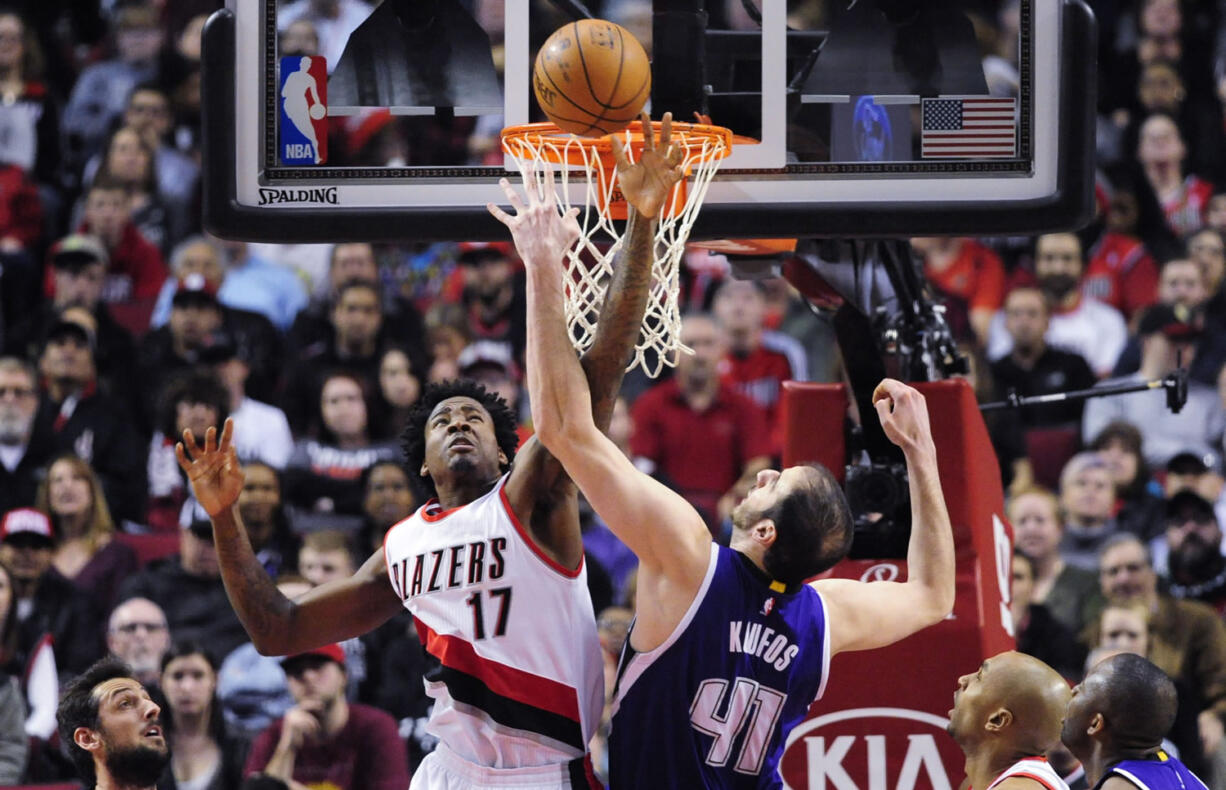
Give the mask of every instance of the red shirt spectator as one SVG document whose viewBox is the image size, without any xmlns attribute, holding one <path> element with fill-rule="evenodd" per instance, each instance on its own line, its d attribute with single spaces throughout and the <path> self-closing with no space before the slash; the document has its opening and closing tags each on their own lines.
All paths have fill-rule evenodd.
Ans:
<svg viewBox="0 0 1226 790">
<path fill-rule="evenodd" d="M 1156 301 L 1159 275 L 1154 259 L 1140 240 L 1127 234 L 1106 231 L 1090 250 L 1089 261 L 1083 278 L 1082 291 L 1084 295 L 1113 306 L 1129 319 L 1141 308 L 1147 307 Z"/>
<path fill-rule="evenodd" d="M 923 238 L 911 240 L 913 247 L 923 256 L 925 277 L 944 298 L 947 308 L 946 317 L 955 336 L 961 339 L 974 339 L 981 345 L 985 343 L 992 316 L 1003 304 L 1005 288 L 1005 271 L 1000 257 L 988 247 L 968 238 Z"/>
<path fill-rule="evenodd" d="M 754 460 L 768 457 L 771 453 L 768 429 L 763 413 L 754 403 L 728 385 L 720 384 L 709 406 L 701 411 L 693 410 L 675 377 L 645 392 L 633 406 L 634 428 L 630 444 L 636 463 L 642 467 L 645 458 L 655 474 L 688 499 L 712 525 L 718 522 L 718 500 L 734 486 Z"/>
<path fill-rule="evenodd" d="M 41 238 L 43 227 L 43 212 L 36 185 L 29 179 L 21 168 L 10 164 L 0 164 L 0 252 L 6 247 L 30 248 Z"/>
</svg>

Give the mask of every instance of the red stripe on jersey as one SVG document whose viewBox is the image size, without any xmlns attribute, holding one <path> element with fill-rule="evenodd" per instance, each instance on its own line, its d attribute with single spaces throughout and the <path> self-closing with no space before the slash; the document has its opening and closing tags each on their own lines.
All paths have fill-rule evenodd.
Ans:
<svg viewBox="0 0 1226 790">
<path fill-rule="evenodd" d="M 573 579 L 578 577 L 583 568 L 583 556 L 578 565 L 574 570 L 568 569 L 546 554 L 523 527 L 513 510 L 506 495 L 505 484 L 498 491 L 505 511 L 520 537 L 531 550 L 537 556 L 552 569 L 563 576 Z"/>
<path fill-rule="evenodd" d="M 481 657 L 475 651 L 471 643 L 459 637 L 437 634 L 419 618 L 415 618 L 418 632 L 428 652 L 445 666 L 478 679 L 494 693 L 525 705 L 535 707 L 580 722 L 577 692 L 573 687 Z"/>
</svg>

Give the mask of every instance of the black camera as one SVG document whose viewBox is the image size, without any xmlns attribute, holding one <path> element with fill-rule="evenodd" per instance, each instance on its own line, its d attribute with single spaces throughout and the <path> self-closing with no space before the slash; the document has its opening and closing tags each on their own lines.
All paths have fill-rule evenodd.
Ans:
<svg viewBox="0 0 1226 790">
<path fill-rule="evenodd" d="M 844 489 L 854 520 L 854 537 L 850 555 L 852 559 L 868 558 L 901 559 L 906 557 L 910 534 L 910 505 L 908 476 L 905 464 L 873 462 L 846 466 Z"/>
</svg>

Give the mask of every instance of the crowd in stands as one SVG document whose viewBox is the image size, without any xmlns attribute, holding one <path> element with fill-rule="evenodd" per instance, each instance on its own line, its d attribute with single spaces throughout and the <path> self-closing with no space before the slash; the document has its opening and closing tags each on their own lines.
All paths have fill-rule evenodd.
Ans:
<svg viewBox="0 0 1226 790">
<path fill-rule="evenodd" d="M 353 790 L 405 788 L 414 766 L 435 744 L 423 727 L 432 702 L 423 689 L 421 648 L 407 612 L 368 635 L 287 658 L 259 655 L 225 596 L 210 523 L 175 460 L 174 442 L 231 419 L 246 480 L 238 505 L 256 557 L 288 597 L 354 572 L 394 525 L 425 503 L 418 470 L 404 468 L 398 435 L 426 383 L 464 376 L 503 396 L 521 417 L 521 439 L 532 432 L 523 386 L 525 275 L 510 243 L 248 244 L 210 237 L 201 227 L 200 40 L 204 21 L 221 0 L 96 0 L 62 4 L 15 1 L 0 11 L 0 785 L 71 780 L 74 772 L 56 740 L 54 713 L 60 688 L 104 654 L 122 658 L 158 697 L 174 758 L 159 788 L 236 788 L 253 776 Z M 1160 379 L 1181 366 L 1190 369 L 1187 405 L 1173 415 L 1161 390 L 1020 409 L 989 419 L 1016 541 L 1012 608 L 1020 646 L 1074 680 L 1110 651 L 1142 653 L 1176 680 L 1182 713 L 1169 739 L 1187 765 L 1226 789 L 1226 181 L 1226 1 L 1090 0 L 1100 20 L 1096 216 L 1085 229 L 1030 238 L 913 238 L 911 248 L 971 367 L 981 401 Z M 731 509 L 782 452 L 781 382 L 844 379 L 830 316 L 815 313 L 785 280 L 733 280 L 725 258 L 692 249 L 682 263 L 683 342 L 692 349 L 661 381 L 628 375 L 609 433 L 636 465 L 685 495 L 705 517 L 715 540 L 727 540 Z M 417 161 L 482 164 L 497 156 L 497 126 L 488 119 L 448 118 L 426 127 L 381 114 L 329 121 L 336 163 L 390 165 Z M 592 597 L 611 674 L 633 611 L 636 560 L 591 511 L 581 513 Z M 292 0 L 278 8 L 281 53 L 324 54 L 337 61 L 347 35 L 372 12 L 367 0 Z M 1018 0 L 969 2 L 995 93 L 1014 92 Z M 587 5 L 650 39 L 647 0 L 605 0 Z M 752 26 L 736 1 L 708 3 L 713 26 Z M 789 2 L 794 26 L 818 26 L 822 2 Z M 475 16 L 492 26 L 501 3 L 471 0 Z"/>
</svg>

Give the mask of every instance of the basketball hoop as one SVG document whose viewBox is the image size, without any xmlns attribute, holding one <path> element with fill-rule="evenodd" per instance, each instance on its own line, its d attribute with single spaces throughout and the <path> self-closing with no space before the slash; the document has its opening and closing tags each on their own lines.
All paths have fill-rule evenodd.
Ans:
<svg viewBox="0 0 1226 790">
<path fill-rule="evenodd" d="M 617 169 L 611 140 L 613 135 L 597 138 L 582 138 L 565 132 L 550 122 L 506 127 L 502 132 L 503 151 L 515 159 L 525 178 L 533 176 L 537 190 L 543 189 L 544 163 L 563 165 L 555 189 L 561 212 L 578 205 L 581 236 L 575 246 L 567 252 L 566 320 L 573 344 L 582 353 L 594 339 L 598 315 L 612 271 L 612 261 L 623 245 L 623 232 L 613 221 L 626 219 L 630 210 L 617 185 Z M 674 366 L 679 352 L 690 351 L 680 344 L 679 265 L 687 240 L 710 183 L 722 160 L 731 153 L 732 131 L 716 126 L 673 122 L 671 144 L 682 148 L 682 177 L 663 206 L 654 237 L 653 278 L 640 338 L 627 370 L 640 365 L 648 376 L 656 378 L 665 365 Z M 636 121 L 616 135 L 621 138 L 628 161 L 636 162 L 645 146 L 642 122 Z M 612 245 L 602 251 L 594 239 L 601 231 L 612 239 Z M 572 186 L 582 186 L 582 204 L 571 199 Z M 659 139 L 661 122 L 651 122 L 652 139 Z M 648 350 L 656 351 L 655 360 L 647 359 Z M 587 253 L 595 265 L 583 257 Z"/>
</svg>

